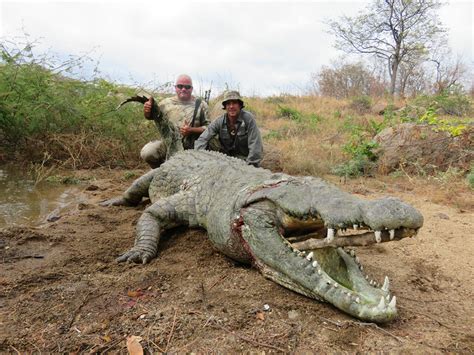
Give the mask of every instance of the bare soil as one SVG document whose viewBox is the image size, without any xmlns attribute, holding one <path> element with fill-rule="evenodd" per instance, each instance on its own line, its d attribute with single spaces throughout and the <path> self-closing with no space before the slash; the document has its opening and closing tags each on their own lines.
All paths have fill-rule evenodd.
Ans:
<svg viewBox="0 0 474 355">
<path fill-rule="evenodd" d="M 215 251 L 206 237 L 205 231 L 180 229 L 167 234 L 160 244 L 159 257 L 147 265 L 117 264 L 113 259 L 133 245 L 135 224 L 147 202 L 135 208 L 116 207 L 106 209 L 97 205 L 98 201 L 120 194 L 131 182 L 123 179 L 124 171 L 97 170 L 77 173 L 97 177 L 82 191 L 87 201 L 62 214 L 60 220 L 38 227 L 9 228 L 0 231 L 0 352 L 58 352 L 85 353 L 126 352 L 126 336 L 142 336 L 141 346 L 150 352 L 173 352 L 230 353 L 247 351 L 280 352 L 363 352 L 374 351 L 414 353 L 474 352 L 474 291 L 473 280 L 474 268 L 473 247 L 474 215 L 471 203 L 459 208 L 449 203 L 435 203 L 421 186 L 408 186 L 396 182 L 368 179 L 339 183 L 341 188 L 369 199 L 387 194 L 399 197 L 412 204 L 422 212 L 425 218 L 425 225 L 416 238 L 359 249 L 358 254 L 368 274 L 381 283 L 387 274 L 391 281 L 391 289 L 398 299 L 399 319 L 385 325 L 365 324 L 344 314 L 330 305 L 317 302 L 290 291 L 262 277 L 256 270 L 236 263 Z M 464 201 L 473 196 L 467 192 Z M 269 311 L 262 310 L 267 303 Z"/>
</svg>

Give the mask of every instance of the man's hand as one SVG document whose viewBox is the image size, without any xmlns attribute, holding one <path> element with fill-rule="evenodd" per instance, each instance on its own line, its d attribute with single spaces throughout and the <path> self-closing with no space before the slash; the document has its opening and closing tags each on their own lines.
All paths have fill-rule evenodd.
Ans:
<svg viewBox="0 0 474 355">
<path fill-rule="evenodd" d="M 192 133 L 191 130 L 192 127 L 189 124 L 187 120 L 185 120 L 183 125 L 180 128 L 180 132 L 182 136 L 187 136 L 191 134 Z"/>
<path fill-rule="evenodd" d="M 154 103 L 154 101 L 153 97 L 150 97 L 148 101 L 144 103 L 144 114 L 145 118 L 150 119 L 152 118 L 152 111 Z"/>
</svg>

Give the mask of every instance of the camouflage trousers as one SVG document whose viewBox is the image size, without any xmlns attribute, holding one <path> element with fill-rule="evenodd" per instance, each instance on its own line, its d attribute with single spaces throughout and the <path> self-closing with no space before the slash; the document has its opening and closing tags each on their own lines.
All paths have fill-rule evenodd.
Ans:
<svg viewBox="0 0 474 355">
<path fill-rule="evenodd" d="M 167 152 L 167 146 L 163 141 L 159 140 L 155 140 L 148 143 L 141 149 L 140 153 L 140 157 L 153 169 L 158 167 L 166 160 Z M 216 138 L 210 141 L 209 145 L 209 149 L 215 151 L 220 151 L 220 145 L 219 140 Z"/>
</svg>

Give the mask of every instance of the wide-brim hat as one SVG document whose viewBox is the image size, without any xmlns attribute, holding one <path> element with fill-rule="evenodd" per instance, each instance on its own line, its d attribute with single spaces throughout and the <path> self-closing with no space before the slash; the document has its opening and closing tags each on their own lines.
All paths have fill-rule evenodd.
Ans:
<svg viewBox="0 0 474 355">
<path fill-rule="evenodd" d="M 238 91 L 226 91 L 224 94 L 224 95 L 222 102 L 222 106 L 224 110 L 225 108 L 225 103 L 232 100 L 239 101 L 242 107 L 244 107 L 244 103 Z"/>
</svg>

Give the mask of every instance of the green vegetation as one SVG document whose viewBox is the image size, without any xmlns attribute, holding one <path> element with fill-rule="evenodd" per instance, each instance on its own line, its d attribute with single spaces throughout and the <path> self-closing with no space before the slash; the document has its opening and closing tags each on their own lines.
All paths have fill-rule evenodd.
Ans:
<svg viewBox="0 0 474 355">
<path fill-rule="evenodd" d="M 470 169 L 470 170 L 466 177 L 467 182 L 470 188 L 474 190 L 474 163 L 472 163 Z"/>
<path fill-rule="evenodd" d="M 144 143 L 156 137 L 157 133 L 153 123 L 143 119 L 142 105 L 130 104 L 116 110 L 117 105 L 126 98 L 137 93 L 135 89 L 115 84 L 101 78 L 96 70 L 89 80 L 72 79 L 86 64 L 87 58 L 71 58 L 61 61 L 51 56 L 36 56 L 31 44 L 15 50 L 0 47 L 0 158 L 27 163 L 36 181 L 45 180 L 52 171 L 52 167 L 59 165 L 72 169 L 102 166 L 112 167 L 117 166 L 133 169 L 141 164 L 137 155 Z M 390 102 L 384 105 L 382 116 L 368 112 L 374 105 L 374 97 L 363 95 L 355 96 L 351 99 L 339 99 L 322 96 L 303 96 L 283 95 L 266 98 L 252 97 L 245 98 L 246 107 L 255 113 L 266 143 L 278 147 L 282 168 L 286 173 L 319 175 L 331 172 L 338 175 L 348 177 L 373 174 L 377 163 L 377 145 L 373 138 L 384 129 L 405 122 L 424 123 L 432 126 L 433 130 L 449 132 L 451 136 L 458 136 L 468 129 L 472 121 L 467 115 L 472 112 L 472 101 L 466 94 L 451 90 L 432 96 L 420 96 L 408 102 Z M 136 178 L 134 173 L 125 171 L 124 180 Z M 211 108 L 218 107 L 221 114 L 219 99 L 210 102 Z M 472 167 L 467 179 L 472 186 Z M 461 117 L 451 115 L 462 113 Z"/>
<path fill-rule="evenodd" d="M 363 96 L 357 96 L 352 98 L 351 101 L 351 108 L 360 113 L 365 113 L 369 112 L 369 111 L 372 106 L 372 100 L 369 96 L 365 95 L 361 95 Z"/>
<path fill-rule="evenodd" d="M 129 105 L 120 110 L 115 109 L 120 101 L 134 93 L 133 89 L 119 86 L 97 77 L 87 81 L 74 80 L 68 77 L 71 72 L 84 66 L 85 58 L 74 58 L 58 64 L 56 58 L 49 56 L 35 57 L 32 45 L 26 45 L 22 49 L 10 50 L 0 46 L 1 59 L 0 64 L 0 126 L 1 148 L 8 156 L 14 153 L 30 157 L 30 161 L 40 161 L 47 164 L 42 157 L 48 152 L 49 161 L 56 162 L 68 160 L 70 166 L 114 165 L 113 159 L 119 156 L 122 162 L 133 159 L 129 152 L 133 151 L 134 159 L 147 131 L 153 134 L 153 130 L 142 130 L 138 127 L 144 123 L 141 114 L 141 107 Z"/>
<path fill-rule="evenodd" d="M 277 113 L 278 117 L 287 118 L 297 122 L 301 122 L 303 118 L 303 115 L 297 110 L 288 106 L 278 105 L 278 108 Z"/>
</svg>

